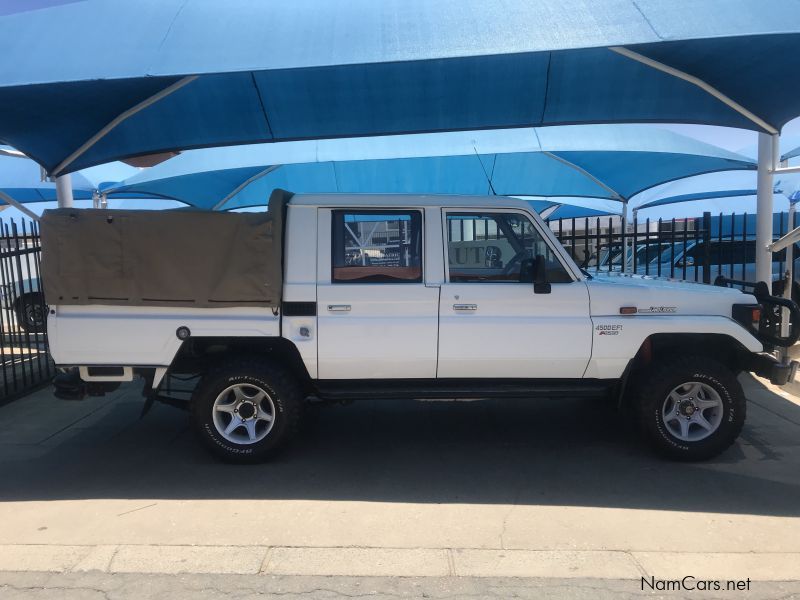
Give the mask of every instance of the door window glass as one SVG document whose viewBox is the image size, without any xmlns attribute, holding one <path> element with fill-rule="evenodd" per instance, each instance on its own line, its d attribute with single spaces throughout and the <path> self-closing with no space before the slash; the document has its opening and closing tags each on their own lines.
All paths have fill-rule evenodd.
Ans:
<svg viewBox="0 0 800 600">
<path fill-rule="evenodd" d="M 551 248 L 527 216 L 517 213 L 448 213 L 447 218 L 449 281 L 454 282 L 533 282 L 534 261 L 540 256 L 544 262 L 547 281 L 551 283 L 571 282 L 572 279 Z"/>
<path fill-rule="evenodd" d="M 410 283 L 422 281 L 422 220 L 420 211 L 333 211 L 332 252 L 332 281 L 336 283 Z"/>
</svg>

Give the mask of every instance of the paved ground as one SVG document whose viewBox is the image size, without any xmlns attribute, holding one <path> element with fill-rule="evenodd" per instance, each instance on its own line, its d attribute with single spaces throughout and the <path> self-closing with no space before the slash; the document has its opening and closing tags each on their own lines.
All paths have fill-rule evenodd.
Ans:
<svg viewBox="0 0 800 600">
<path fill-rule="evenodd" d="M 218 599 L 245 600 L 263 600 L 267 598 L 305 598 L 327 600 L 366 598 L 377 600 L 426 598 L 434 600 L 506 600 L 510 598 L 541 600 L 555 599 L 562 600 L 678 599 L 683 598 L 698 600 L 729 598 L 756 598 L 768 600 L 788 600 L 800 598 L 800 584 L 793 582 L 755 582 L 749 592 L 663 591 L 642 590 L 640 582 L 630 580 L 541 578 L 537 579 L 482 577 L 428 577 L 406 578 L 239 575 L 235 577 L 206 574 L 162 575 L 109 574 L 94 572 L 84 574 L 0 573 L 0 596 L 5 600 L 161 600 L 165 599 L 206 600 Z"/>
<path fill-rule="evenodd" d="M 603 404 L 584 400 L 360 403 L 314 410 L 295 446 L 272 463 L 248 467 L 219 464 L 197 445 L 188 428 L 186 413 L 161 405 L 140 421 L 138 389 L 129 386 L 113 396 L 76 403 L 57 401 L 46 390 L 0 408 L 0 597 L 133 597 L 136 589 L 161 598 L 168 584 L 198 598 L 191 590 L 209 590 L 238 597 L 261 593 L 326 597 L 364 595 L 366 587 L 385 596 L 478 597 L 610 597 L 619 593 L 641 594 L 641 578 L 751 579 L 751 591 L 760 597 L 788 597 L 800 588 L 800 488 L 800 404 L 788 394 L 747 378 L 749 420 L 740 442 L 720 458 L 704 464 L 675 464 L 653 458 Z"/>
</svg>

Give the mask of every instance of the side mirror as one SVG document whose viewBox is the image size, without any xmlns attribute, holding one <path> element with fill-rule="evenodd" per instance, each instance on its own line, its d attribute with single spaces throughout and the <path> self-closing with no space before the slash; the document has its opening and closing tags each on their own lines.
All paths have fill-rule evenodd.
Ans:
<svg viewBox="0 0 800 600">
<path fill-rule="evenodd" d="M 547 282 L 546 265 L 544 256 L 538 255 L 534 258 L 533 267 L 533 285 L 535 294 L 547 294 L 551 293 L 551 284 Z"/>
<path fill-rule="evenodd" d="M 686 267 L 690 267 L 694 266 L 694 258 L 690 256 L 686 256 L 678 260 L 676 266 L 681 268 Z"/>
</svg>

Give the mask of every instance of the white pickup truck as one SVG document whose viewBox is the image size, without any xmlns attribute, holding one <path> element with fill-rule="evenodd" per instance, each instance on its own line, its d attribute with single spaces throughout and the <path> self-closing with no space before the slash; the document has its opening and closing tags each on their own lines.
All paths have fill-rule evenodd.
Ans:
<svg viewBox="0 0 800 600">
<path fill-rule="evenodd" d="M 797 340 L 800 315 L 794 302 L 774 298 L 758 287 L 754 296 L 738 289 L 619 274 L 591 276 L 576 265 L 527 202 L 508 198 L 394 195 L 293 195 L 276 189 L 267 215 L 175 212 L 148 212 L 145 232 L 133 239 L 137 212 L 63 209 L 46 213 L 42 221 L 44 289 L 49 308 L 48 329 L 52 357 L 64 371 L 56 380 L 57 393 L 65 397 L 101 392 L 138 375 L 145 379 L 145 396 L 169 401 L 162 387 L 166 375 L 200 379 L 188 402 L 195 430 L 207 447 L 224 459 L 248 463 L 266 458 L 293 435 L 305 399 L 453 398 L 587 396 L 613 399 L 621 410 L 635 415 L 647 440 L 663 455 L 693 461 L 715 456 L 734 442 L 744 425 L 746 402 L 736 374 L 752 370 L 782 385 L 795 375 L 797 363 L 781 363 L 767 352 Z M 773 318 L 784 306 L 793 315 L 790 339 L 780 337 Z"/>
</svg>

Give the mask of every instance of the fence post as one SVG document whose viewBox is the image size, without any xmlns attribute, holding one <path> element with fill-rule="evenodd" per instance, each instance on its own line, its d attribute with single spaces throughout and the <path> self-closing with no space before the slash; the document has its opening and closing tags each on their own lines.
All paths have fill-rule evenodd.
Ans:
<svg viewBox="0 0 800 600">
<path fill-rule="evenodd" d="M 702 222 L 703 231 L 702 236 L 704 250 L 703 253 L 703 283 L 707 284 L 711 283 L 710 247 L 711 235 L 711 213 L 707 211 L 703 213 Z"/>
</svg>

